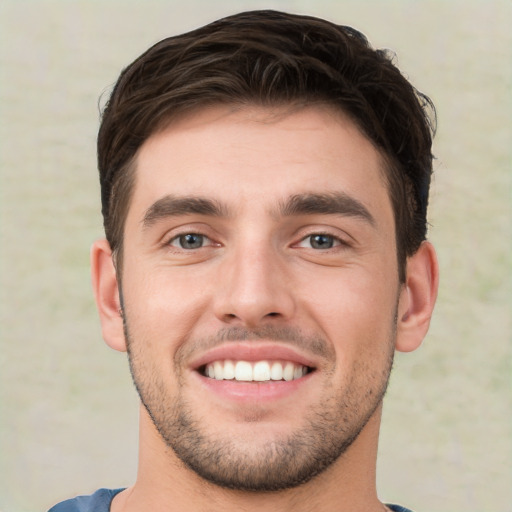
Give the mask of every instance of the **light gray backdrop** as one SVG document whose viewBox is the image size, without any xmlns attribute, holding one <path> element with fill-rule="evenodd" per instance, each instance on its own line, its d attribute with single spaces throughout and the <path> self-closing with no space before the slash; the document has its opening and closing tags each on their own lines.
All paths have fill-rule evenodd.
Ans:
<svg viewBox="0 0 512 512">
<path fill-rule="evenodd" d="M 91 242 L 102 234 L 95 160 L 95 138 L 98 125 L 97 97 L 111 86 L 122 68 L 155 41 L 239 10 L 268 7 L 322 16 L 363 30 L 376 47 L 389 47 L 397 51 L 399 65 L 414 84 L 434 98 L 439 114 L 436 171 L 431 200 L 431 238 L 438 247 L 442 278 L 439 301 L 430 335 L 419 352 L 398 356 L 385 409 L 379 460 L 379 487 L 381 499 L 399 502 L 421 512 L 511 511 L 510 317 L 511 153 L 511 3 L 506 0 L 329 1 L 325 0 L 223 1 L 24 1 L 2 0 L 0 5 L 1 193 L 0 512 L 43 511 L 59 500 L 103 486 L 126 486 L 135 479 L 137 444 L 137 400 L 130 381 L 125 356 L 110 351 L 102 342 L 89 282 L 88 253 Z"/>
</svg>

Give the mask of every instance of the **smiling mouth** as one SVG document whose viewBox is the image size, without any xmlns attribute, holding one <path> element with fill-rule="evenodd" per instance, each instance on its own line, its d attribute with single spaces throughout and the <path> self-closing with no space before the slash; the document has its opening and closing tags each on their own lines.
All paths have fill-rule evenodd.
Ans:
<svg viewBox="0 0 512 512">
<path fill-rule="evenodd" d="M 250 382 L 291 381 L 299 379 L 312 372 L 314 368 L 295 363 L 288 361 L 269 361 L 265 360 L 252 362 L 241 360 L 236 361 L 232 360 L 219 360 L 204 365 L 198 369 L 199 373 L 205 377 L 217 380 L 224 380 Z"/>
</svg>

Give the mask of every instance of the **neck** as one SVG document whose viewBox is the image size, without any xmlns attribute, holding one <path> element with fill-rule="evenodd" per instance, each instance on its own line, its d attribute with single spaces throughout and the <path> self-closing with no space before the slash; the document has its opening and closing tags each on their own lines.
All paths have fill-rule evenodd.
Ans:
<svg viewBox="0 0 512 512">
<path fill-rule="evenodd" d="M 248 492 L 225 489 L 207 482 L 185 466 L 165 444 L 144 409 L 141 406 L 139 462 L 139 468 L 136 483 L 115 498 L 111 508 L 112 512 L 132 512 L 149 509 L 155 512 L 171 512 L 185 510 L 192 512 L 233 512 L 242 510 L 252 512 L 268 509 L 277 512 L 291 511 L 302 512 L 314 510 L 320 512 L 339 512 L 370 511 L 381 512 L 385 509 L 376 496 L 375 470 L 381 411 L 379 407 L 358 437 L 343 455 L 325 471 L 300 487 L 274 492 Z"/>
</svg>

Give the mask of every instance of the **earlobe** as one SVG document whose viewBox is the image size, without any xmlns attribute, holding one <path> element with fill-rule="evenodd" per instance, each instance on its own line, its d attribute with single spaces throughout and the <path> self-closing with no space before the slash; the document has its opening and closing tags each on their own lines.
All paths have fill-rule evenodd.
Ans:
<svg viewBox="0 0 512 512">
<path fill-rule="evenodd" d="M 413 351 L 420 346 L 428 330 L 437 295 L 439 276 L 438 262 L 434 248 L 431 243 L 424 241 L 415 254 L 407 259 L 406 281 L 402 286 L 399 302 L 397 324 L 397 334 L 396 349 L 405 352 Z"/>
<path fill-rule="evenodd" d="M 106 343 L 112 348 L 119 351 L 126 351 L 126 343 L 124 334 L 123 323 L 118 284 L 117 273 L 113 262 L 111 249 L 108 241 L 104 239 L 100 239 L 93 244 L 91 250 L 91 269 L 93 289 L 101 323 L 103 337 Z"/>
</svg>

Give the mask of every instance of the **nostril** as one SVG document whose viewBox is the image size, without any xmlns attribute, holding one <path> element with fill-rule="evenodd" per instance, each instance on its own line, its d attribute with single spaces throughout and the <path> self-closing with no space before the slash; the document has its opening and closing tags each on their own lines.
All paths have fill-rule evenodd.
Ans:
<svg viewBox="0 0 512 512">
<path fill-rule="evenodd" d="M 276 317 L 274 316 L 279 316 L 279 313 L 275 312 L 271 312 L 270 314 L 269 312 L 267 316 Z"/>
</svg>

